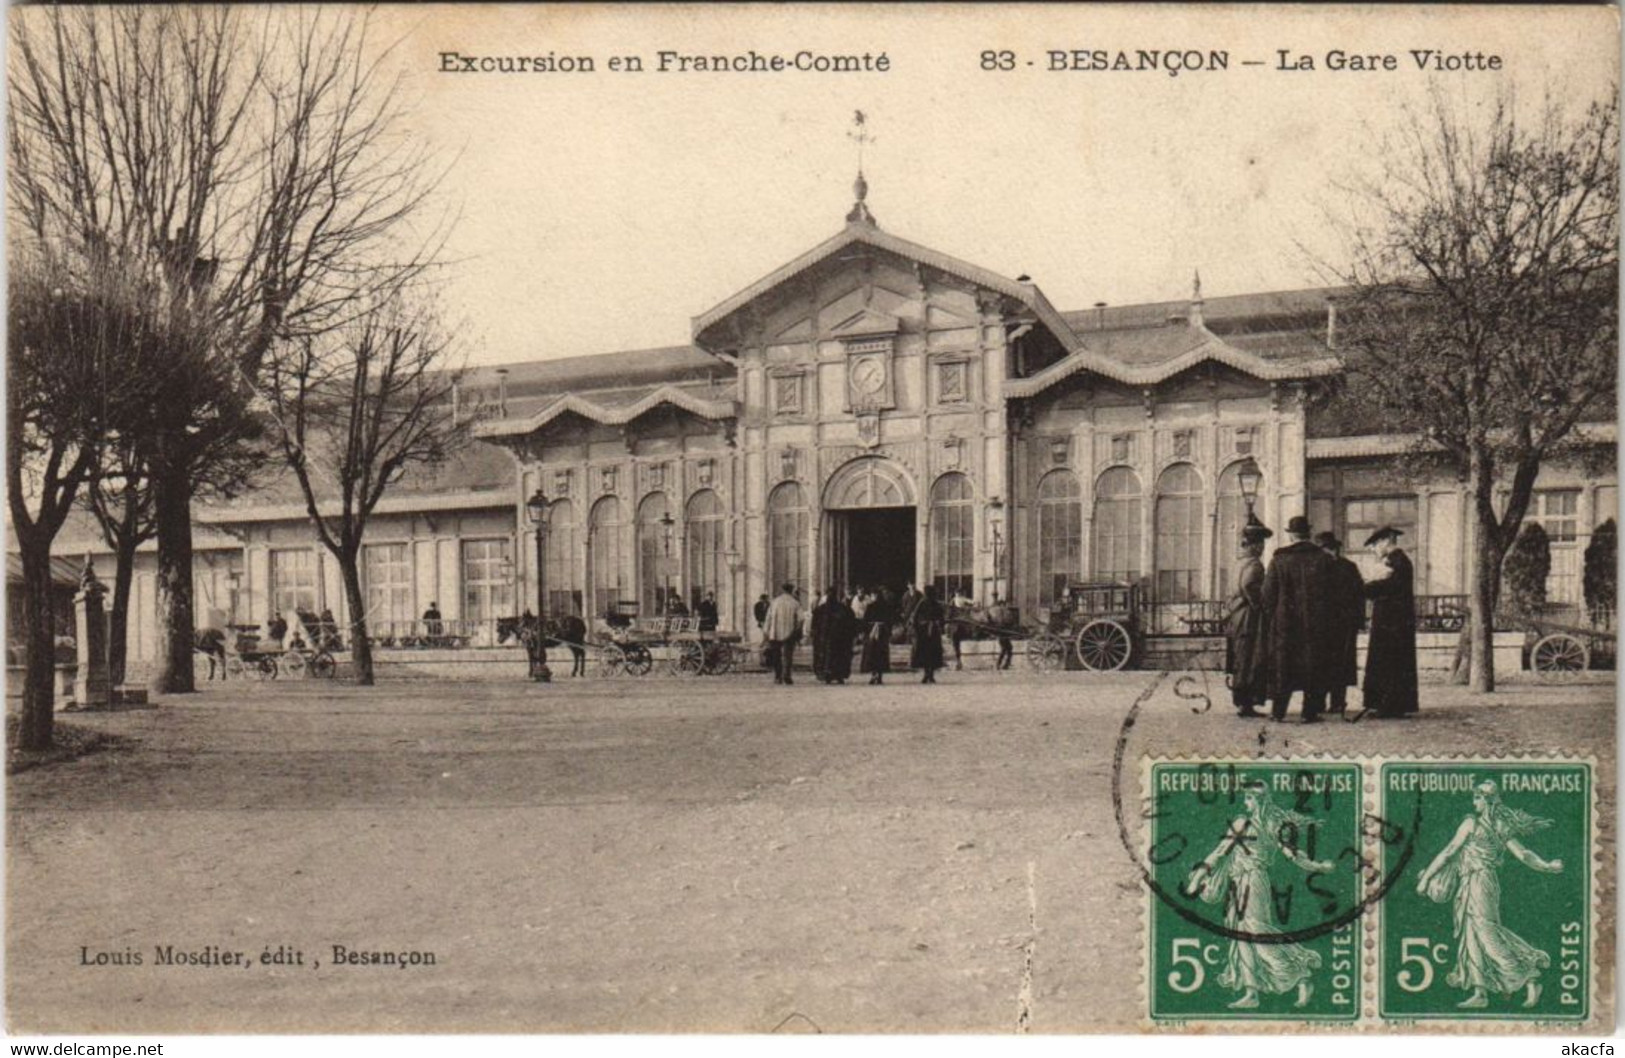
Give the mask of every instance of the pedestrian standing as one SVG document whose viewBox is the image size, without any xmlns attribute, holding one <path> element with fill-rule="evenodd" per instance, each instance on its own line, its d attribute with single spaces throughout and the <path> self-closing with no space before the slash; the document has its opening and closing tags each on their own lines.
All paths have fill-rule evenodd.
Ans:
<svg viewBox="0 0 1625 1058">
<path fill-rule="evenodd" d="M 826 623 L 828 644 L 825 650 L 825 668 L 826 682 L 843 685 L 851 675 L 854 643 L 858 630 L 857 620 L 849 604 L 832 592 L 829 604 L 829 615 Z"/>
<path fill-rule="evenodd" d="M 1374 548 L 1383 568 L 1382 575 L 1364 584 L 1364 596 L 1373 600 L 1370 633 L 1363 691 L 1366 710 L 1377 718 L 1399 718 L 1418 712 L 1419 701 L 1415 630 L 1414 577 L 1412 563 L 1398 544 L 1401 531 L 1390 526 L 1381 528 L 1367 538 L 1366 545 Z"/>
<path fill-rule="evenodd" d="M 919 668 L 923 674 L 921 683 L 936 684 L 935 673 L 944 665 L 943 637 L 945 630 L 945 611 L 937 596 L 937 589 L 934 585 L 927 585 L 922 596 L 913 611 L 912 625 L 914 634 L 911 660 L 914 667 Z"/>
<path fill-rule="evenodd" d="M 829 682 L 827 673 L 829 648 L 831 644 L 830 632 L 831 606 L 835 598 L 834 588 L 830 588 L 818 600 L 811 613 L 810 632 L 813 671 L 816 679 L 820 682 Z"/>
<path fill-rule="evenodd" d="M 869 674 L 871 686 L 883 684 L 883 675 L 890 671 L 891 628 L 895 607 L 890 589 L 882 587 L 871 599 L 867 607 L 864 619 L 865 634 L 861 662 L 863 671 Z"/>
<path fill-rule="evenodd" d="M 1266 576 L 1261 558 L 1265 543 L 1274 533 L 1256 519 L 1250 518 L 1239 543 L 1239 565 L 1234 593 L 1229 598 L 1226 613 L 1226 672 L 1229 677 L 1233 703 L 1241 717 L 1256 717 L 1267 696 L 1266 664 L 1267 658 L 1264 639 L 1265 616 L 1263 598 L 1263 587 Z"/>
<path fill-rule="evenodd" d="M 1273 720 L 1285 720 L 1293 693 L 1303 692 L 1302 720 L 1305 724 L 1319 722 L 1325 706 L 1331 667 L 1331 653 L 1327 622 L 1322 610 L 1332 577 L 1332 558 L 1310 541 L 1311 526 L 1303 515 L 1291 517 L 1286 530 L 1294 542 L 1275 551 L 1262 588 L 1268 656 L 1267 680 Z"/>
<path fill-rule="evenodd" d="M 802 630 L 802 615 L 801 606 L 794 593 L 793 585 L 786 583 L 781 586 L 780 594 L 772 600 L 765 619 L 764 632 L 775 655 L 775 683 L 786 685 L 794 683 L 792 676 L 794 652 Z"/>
<path fill-rule="evenodd" d="M 715 631 L 719 625 L 719 614 L 714 592 L 708 591 L 696 606 L 696 615 L 699 620 L 699 631 L 704 632 Z"/>
<path fill-rule="evenodd" d="M 1332 532 L 1320 532 L 1313 541 L 1333 559 L 1331 583 L 1324 603 L 1325 619 L 1328 625 L 1328 637 L 1332 645 L 1328 711 L 1340 715 L 1346 711 L 1348 688 L 1358 684 L 1357 638 L 1365 623 L 1364 581 L 1354 563 L 1342 556 L 1342 543 Z"/>
</svg>

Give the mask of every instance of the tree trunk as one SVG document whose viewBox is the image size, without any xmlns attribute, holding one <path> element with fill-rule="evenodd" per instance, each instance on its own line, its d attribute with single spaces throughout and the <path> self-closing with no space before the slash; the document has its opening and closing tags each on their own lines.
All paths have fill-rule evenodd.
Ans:
<svg viewBox="0 0 1625 1058">
<path fill-rule="evenodd" d="M 357 685 L 370 686 L 375 683 L 373 658 L 365 620 L 366 609 L 359 572 L 359 552 L 338 555 L 350 618 L 348 640 L 351 653 L 354 678 Z"/>
<path fill-rule="evenodd" d="M 1469 623 L 1471 636 L 1469 660 L 1469 688 L 1475 692 L 1488 693 L 1495 691 L 1493 648 L 1495 614 L 1500 587 L 1502 552 L 1495 545 L 1496 527 L 1480 517 L 1474 534 Z"/>
<path fill-rule="evenodd" d="M 108 616 L 108 658 L 110 686 L 117 686 L 124 682 L 126 676 L 128 612 L 132 587 L 137 547 L 136 543 L 121 540 L 115 552 L 116 565 L 111 604 Z"/>
<path fill-rule="evenodd" d="M 22 536 L 18 539 L 24 586 L 21 618 L 25 632 L 25 674 L 18 746 L 27 750 L 46 750 L 52 746 L 54 720 L 55 614 L 53 605 L 49 539 L 42 543 Z"/>
<path fill-rule="evenodd" d="M 161 694 L 188 693 L 195 691 L 193 664 L 195 633 L 193 607 L 193 552 L 190 510 L 191 488 L 190 475 L 169 467 L 155 468 L 153 476 L 154 515 L 157 539 L 157 591 L 159 618 L 159 653 L 152 689 Z"/>
</svg>

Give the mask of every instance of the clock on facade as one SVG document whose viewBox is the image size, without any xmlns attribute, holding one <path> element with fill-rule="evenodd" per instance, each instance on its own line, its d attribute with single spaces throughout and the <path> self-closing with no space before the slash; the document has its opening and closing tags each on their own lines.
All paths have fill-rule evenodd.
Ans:
<svg viewBox="0 0 1625 1058">
<path fill-rule="evenodd" d="M 885 367 L 877 358 L 865 358 L 854 363 L 851 370 L 852 385 L 855 393 L 865 396 L 876 396 L 885 385 Z"/>
</svg>

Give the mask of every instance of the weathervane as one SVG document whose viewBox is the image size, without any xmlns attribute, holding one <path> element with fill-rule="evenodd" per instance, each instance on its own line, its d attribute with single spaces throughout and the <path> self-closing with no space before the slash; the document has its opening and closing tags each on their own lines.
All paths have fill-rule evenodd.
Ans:
<svg viewBox="0 0 1625 1058">
<path fill-rule="evenodd" d="M 858 167 L 857 176 L 853 186 L 855 201 L 846 218 L 848 223 L 863 223 L 872 226 L 876 225 L 876 220 L 866 204 L 868 186 L 863 171 L 863 158 L 865 146 L 876 139 L 868 130 L 868 117 L 862 110 L 855 110 L 852 122 L 852 127 L 847 134 L 858 146 Z"/>
</svg>

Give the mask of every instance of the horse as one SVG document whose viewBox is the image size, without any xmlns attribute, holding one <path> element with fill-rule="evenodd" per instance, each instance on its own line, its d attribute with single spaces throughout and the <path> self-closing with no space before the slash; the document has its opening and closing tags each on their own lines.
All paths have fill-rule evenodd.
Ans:
<svg viewBox="0 0 1625 1058">
<path fill-rule="evenodd" d="M 527 614 L 523 616 L 500 618 L 497 623 L 497 641 L 500 645 L 510 642 L 522 643 L 539 661 L 545 661 L 545 648 L 548 642 L 564 645 L 570 649 L 572 656 L 572 676 L 584 676 L 586 664 L 586 625 L 582 618 L 572 615 L 539 619 L 533 615 Z"/>
<path fill-rule="evenodd" d="M 586 668 L 586 643 L 587 627 L 585 622 L 581 617 L 574 615 L 559 616 L 548 620 L 547 636 L 550 640 L 568 647 L 572 655 L 572 677 L 585 676 Z"/>
<path fill-rule="evenodd" d="M 218 629 L 203 627 L 195 630 L 194 641 L 194 651 L 207 657 L 209 661 L 209 681 L 214 680 L 218 664 L 220 679 L 224 680 L 226 676 L 225 668 L 227 653 L 225 645 L 225 633 Z"/>
</svg>

